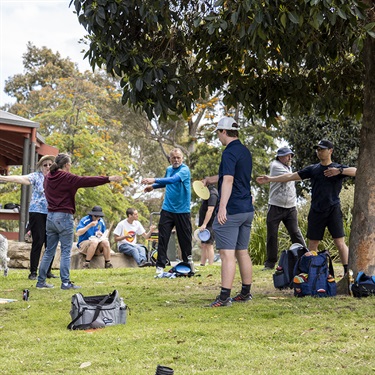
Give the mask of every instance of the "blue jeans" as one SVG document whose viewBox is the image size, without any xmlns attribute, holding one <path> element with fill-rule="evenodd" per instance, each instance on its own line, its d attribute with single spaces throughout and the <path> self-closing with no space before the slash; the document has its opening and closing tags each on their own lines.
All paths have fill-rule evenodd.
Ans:
<svg viewBox="0 0 375 375">
<path fill-rule="evenodd" d="M 146 248 L 142 245 L 137 244 L 133 245 L 125 243 L 119 246 L 119 252 L 127 255 L 133 257 L 138 265 L 142 262 L 146 260 Z"/>
<path fill-rule="evenodd" d="M 43 256 L 39 269 L 38 282 L 45 282 L 48 270 L 52 260 L 55 255 L 58 243 L 60 240 L 61 246 L 60 275 L 62 283 L 68 283 L 70 280 L 70 259 L 74 236 L 74 222 L 73 215 L 71 214 L 59 212 L 49 212 L 47 216 L 47 222 L 46 226 L 47 236 L 47 247 Z"/>
</svg>

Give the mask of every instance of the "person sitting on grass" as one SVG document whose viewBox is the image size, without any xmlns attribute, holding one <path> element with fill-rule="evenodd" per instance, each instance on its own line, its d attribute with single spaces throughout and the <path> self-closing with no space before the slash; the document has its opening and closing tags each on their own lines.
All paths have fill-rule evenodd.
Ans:
<svg viewBox="0 0 375 375">
<path fill-rule="evenodd" d="M 110 261 L 111 252 L 110 245 L 106 232 L 106 226 L 103 220 L 104 214 L 100 206 L 94 206 L 90 212 L 84 217 L 80 221 L 76 229 L 76 232 L 79 237 L 77 246 L 80 252 L 86 256 L 86 260 L 83 265 L 83 269 L 90 269 L 90 262 L 94 255 L 103 255 L 105 259 L 105 268 L 114 268 Z"/>
</svg>

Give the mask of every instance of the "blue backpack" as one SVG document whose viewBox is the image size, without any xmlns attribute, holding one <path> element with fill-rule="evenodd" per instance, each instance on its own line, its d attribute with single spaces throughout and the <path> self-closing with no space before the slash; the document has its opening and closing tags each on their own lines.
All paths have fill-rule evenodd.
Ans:
<svg viewBox="0 0 375 375">
<path fill-rule="evenodd" d="M 317 253 L 308 252 L 301 257 L 296 264 L 294 271 L 295 275 L 293 279 L 294 296 L 299 297 L 309 296 L 322 297 L 336 296 L 336 284 L 334 276 L 334 272 L 331 258 L 327 250 Z"/>
</svg>

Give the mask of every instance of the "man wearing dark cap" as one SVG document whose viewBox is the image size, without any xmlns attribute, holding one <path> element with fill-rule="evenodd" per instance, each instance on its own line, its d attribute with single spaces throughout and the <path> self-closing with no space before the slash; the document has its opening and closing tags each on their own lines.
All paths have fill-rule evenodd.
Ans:
<svg viewBox="0 0 375 375">
<path fill-rule="evenodd" d="M 277 262 L 278 256 L 278 231 L 280 223 L 282 221 L 289 234 L 292 243 L 298 243 L 306 247 L 304 239 L 298 226 L 298 221 L 296 205 L 296 191 L 294 181 L 288 182 L 271 182 L 270 187 L 268 204 L 269 204 L 267 216 L 267 257 L 264 266 L 264 270 L 272 270 Z M 290 148 L 283 147 L 277 150 L 276 159 L 272 161 L 270 168 L 270 176 L 278 176 L 292 172 L 291 164 L 294 154 Z"/>
<path fill-rule="evenodd" d="M 312 187 L 311 194 L 311 205 L 308 217 L 308 228 L 307 237 L 309 240 L 308 247 L 310 251 L 317 251 L 319 243 L 323 238 L 325 228 L 327 227 L 339 252 L 340 258 L 344 268 L 344 272 L 347 273 L 348 257 L 348 248 L 345 242 L 341 208 L 339 195 L 341 191 L 343 178 L 356 175 L 356 168 L 332 162 L 331 158 L 333 151 L 333 144 L 327 140 L 321 140 L 318 144 L 314 146 L 320 163 L 308 166 L 297 172 L 272 177 L 265 175 L 257 178 L 258 183 L 298 181 L 310 178 Z"/>
<path fill-rule="evenodd" d="M 86 255 L 86 260 L 83 266 L 84 270 L 90 268 L 90 262 L 94 255 L 103 255 L 105 259 L 105 268 L 113 268 L 113 267 L 110 261 L 110 257 L 111 251 L 105 224 L 103 220 L 104 214 L 100 206 L 94 206 L 87 216 L 83 217 L 80 221 L 76 229 L 76 232 L 79 237 L 77 245 L 81 253 Z"/>
</svg>

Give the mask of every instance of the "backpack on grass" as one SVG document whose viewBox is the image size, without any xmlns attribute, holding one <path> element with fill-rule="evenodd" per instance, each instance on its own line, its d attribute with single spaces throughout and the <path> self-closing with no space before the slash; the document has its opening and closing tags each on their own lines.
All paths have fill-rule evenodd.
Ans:
<svg viewBox="0 0 375 375">
<path fill-rule="evenodd" d="M 289 250 L 283 250 L 281 253 L 278 265 L 274 274 L 273 275 L 273 282 L 276 289 L 287 289 L 293 287 L 293 283 L 294 269 L 297 262 L 300 257 L 308 251 L 305 247 L 299 244 L 293 244 Z"/>
<path fill-rule="evenodd" d="M 80 292 L 72 296 L 70 313 L 72 320 L 66 328 L 73 330 L 84 330 L 92 328 L 103 328 L 103 327 L 126 323 L 126 311 L 127 307 L 122 298 L 120 298 L 117 290 L 107 295 L 91 296 L 84 297 Z"/>
<path fill-rule="evenodd" d="M 351 286 L 351 291 L 354 297 L 360 298 L 362 297 L 375 296 L 375 276 L 368 276 L 362 271 L 360 271 L 357 276 L 354 283 Z"/>
<path fill-rule="evenodd" d="M 303 255 L 296 264 L 294 271 L 295 275 L 293 279 L 294 295 L 297 297 L 311 296 L 318 297 L 329 297 L 336 295 L 336 284 L 334 276 L 334 272 L 331 258 L 327 250 L 319 252 L 309 252 Z"/>
</svg>

